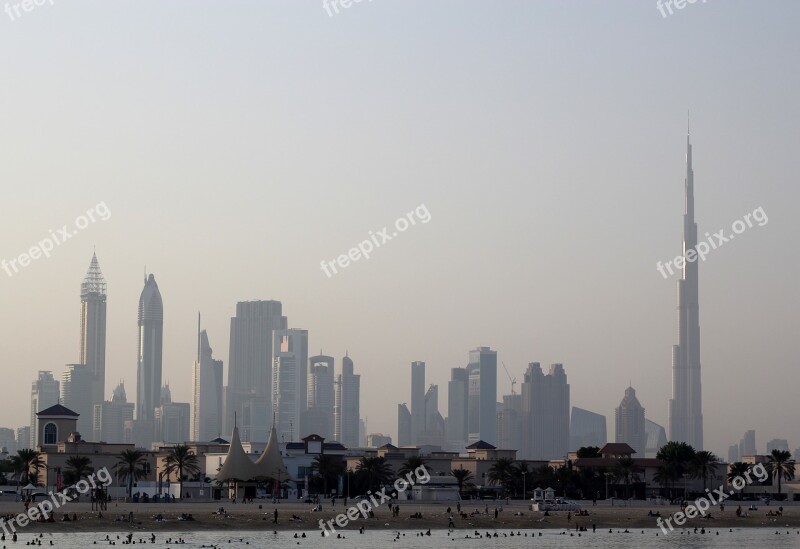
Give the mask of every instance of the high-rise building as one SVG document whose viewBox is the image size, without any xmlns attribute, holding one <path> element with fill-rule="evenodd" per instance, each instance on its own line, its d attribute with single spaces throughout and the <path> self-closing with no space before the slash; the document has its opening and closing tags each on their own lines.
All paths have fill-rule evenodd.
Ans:
<svg viewBox="0 0 800 549">
<path fill-rule="evenodd" d="M 26 449 L 31 449 L 31 426 L 23 426 L 17 428 L 16 432 L 17 444 L 17 450 Z"/>
<path fill-rule="evenodd" d="M 300 417 L 307 409 L 308 342 L 308 331 L 299 329 L 274 330 L 274 352 L 272 394 L 273 411 L 276 422 L 277 435 L 283 440 L 290 441 L 298 440 L 300 433 Z"/>
<path fill-rule="evenodd" d="M 145 279 L 144 287 L 140 297 L 138 311 L 138 353 L 136 419 L 140 424 L 140 438 L 137 443 L 149 448 L 148 442 L 154 441 L 154 409 L 162 404 L 160 400 L 162 377 L 163 324 L 163 304 L 161 295 L 153 274 L 149 274 Z"/>
<path fill-rule="evenodd" d="M 63 372 L 60 387 L 60 403 L 79 414 L 76 427 L 84 440 L 91 440 L 94 434 L 93 429 L 93 414 L 94 410 L 93 395 L 95 376 L 86 364 L 69 364 Z"/>
<path fill-rule="evenodd" d="M 468 374 L 466 368 L 451 368 L 451 379 L 448 383 L 448 416 L 446 422 L 446 433 L 447 449 L 451 451 L 462 451 L 466 449 L 468 434 L 467 422 L 468 400 Z"/>
<path fill-rule="evenodd" d="M 102 404 L 105 392 L 105 362 L 106 340 L 106 283 L 100 268 L 96 255 L 93 253 L 90 265 L 81 287 L 80 355 L 79 363 L 87 365 L 93 376 L 92 396 L 91 405 Z M 85 436 L 92 436 L 88 431 Z M 86 419 L 92 418 L 90 413 Z M 84 417 L 82 412 L 80 418 Z"/>
<path fill-rule="evenodd" d="M 499 408 L 497 415 L 497 436 L 498 442 L 497 447 L 501 449 L 518 450 L 521 445 L 522 398 L 520 394 L 511 393 L 513 394 L 503 396 L 503 402 L 498 404 Z"/>
<path fill-rule="evenodd" d="M 438 447 L 443 449 L 445 445 L 445 421 L 439 412 L 438 401 L 438 385 L 432 384 L 429 387 L 424 396 L 424 422 L 422 427 L 422 431 L 418 433 L 416 444 L 419 446 L 426 445 Z"/>
<path fill-rule="evenodd" d="M 0 427 L 0 452 L 5 452 L 9 454 L 14 454 L 17 450 L 16 430 L 9 428 Z"/>
<path fill-rule="evenodd" d="M 392 444 L 392 440 L 390 436 L 384 435 L 380 433 L 373 433 L 366 436 L 366 447 L 371 448 L 379 448 L 383 446 L 388 444 Z"/>
<path fill-rule="evenodd" d="M 36 448 L 36 442 L 39 438 L 37 413 L 59 403 L 60 398 L 59 383 L 53 376 L 51 371 L 39 371 L 37 380 L 32 383 L 31 398 L 31 412 L 30 437 L 27 448 Z"/>
<path fill-rule="evenodd" d="M 398 447 L 406 447 L 412 445 L 411 432 L 411 428 L 412 418 L 411 413 L 406 403 L 398 404 Z"/>
<path fill-rule="evenodd" d="M 334 439 L 349 448 L 359 447 L 360 398 L 360 376 L 353 373 L 353 362 L 347 354 L 342 360 L 342 373 L 336 378 L 335 393 L 335 416 Z"/>
<path fill-rule="evenodd" d="M 699 261 L 687 261 L 687 252 L 694 252 L 697 244 L 697 225 L 695 221 L 694 194 L 694 178 L 692 162 L 692 147 L 687 131 L 687 146 L 685 192 L 685 213 L 683 217 L 683 273 L 677 284 L 678 296 L 678 344 L 673 346 L 672 366 L 673 374 L 672 398 L 669 402 L 669 437 L 671 441 L 685 442 L 698 451 L 703 449 L 703 425 L 701 383 L 699 305 L 698 280 L 698 269 Z"/>
<path fill-rule="evenodd" d="M 728 463 L 734 463 L 740 461 L 739 450 L 739 444 L 729 445 L 728 454 Z"/>
<path fill-rule="evenodd" d="M 468 383 L 468 405 L 467 414 L 468 442 L 473 443 L 481 440 L 493 445 L 497 444 L 496 429 L 497 391 L 497 352 L 492 350 L 488 347 L 479 347 L 469 353 L 469 363 L 467 367 Z"/>
<path fill-rule="evenodd" d="M 116 443 L 129 443 L 132 441 L 125 438 L 125 422 L 133 422 L 135 403 L 128 403 L 124 383 L 120 382 L 114 390 L 110 401 L 105 401 L 101 404 L 94 404 L 94 415 L 93 440 L 97 442 Z"/>
<path fill-rule="evenodd" d="M 771 454 L 773 450 L 776 450 L 789 452 L 789 445 L 787 439 L 773 439 L 768 441 L 766 447 L 766 451 L 767 455 Z"/>
<path fill-rule="evenodd" d="M 282 305 L 280 301 L 261 301 L 239 302 L 236 306 L 236 316 L 231 318 L 228 378 L 225 400 L 226 411 L 224 432 L 232 432 L 235 414 L 238 418 L 237 423 L 241 439 L 245 441 L 261 441 L 266 440 L 272 424 L 273 336 L 273 331 L 287 329 L 287 319 L 282 314 Z"/>
<path fill-rule="evenodd" d="M 739 459 L 743 460 L 745 456 L 753 456 L 757 454 L 757 449 L 755 435 L 755 430 L 749 430 L 745 432 L 744 437 L 740 440 L 739 447 Z"/>
<path fill-rule="evenodd" d="M 562 364 L 551 364 L 548 374 L 544 374 L 539 363 L 535 362 L 528 365 L 522 385 L 522 447 L 519 453 L 520 459 L 544 460 L 564 458 L 569 450 L 570 430 L 570 387 Z"/>
<path fill-rule="evenodd" d="M 316 434 L 326 439 L 331 439 L 334 431 L 334 358 L 326 355 L 318 355 L 309 358 L 307 397 L 307 409 L 301 416 L 301 425 L 300 430 L 301 436 Z"/>
<path fill-rule="evenodd" d="M 191 440 L 201 442 L 210 441 L 222 435 L 223 397 L 223 361 L 213 359 L 213 351 L 210 345 L 206 330 L 200 330 L 200 317 L 198 313 L 198 353 L 197 358 L 193 365 L 193 394 L 191 432 Z"/>
<path fill-rule="evenodd" d="M 664 447 L 668 442 L 665 428 L 662 426 L 645 418 L 645 427 L 646 439 L 647 439 L 644 458 L 655 458 L 660 449 Z"/>
<path fill-rule="evenodd" d="M 576 407 L 572 407 L 570 426 L 570 443 L 569 447 L 570 451 L 576 451 L 582 447 L 596 447 L 601 448 L 608 442 L 606 416 Z"/>
<path fill-rule="evenodd" d="M 412 417 L 412 444 L 420 444 L 419 439 L 425 429 L 425 362 L 419 361 L 415 361 L 411 363 L 411 406 L 410 410 Z"/>
<path fill-rule="evenodd" d="M 190 436 L 190 430 L 191 408 L 189 403 L 178 403 L 172 402 L 171 393 L 168 384 L 161 388 L 160 399 L 161 404 L 154 409 L 155 441 L 169 443 L 184 443 L 188 441 Z"/>
<path fill-rule="evenodd" d="M 641 405 L 635 394 L 635 390 L 630 386 L 626 390 L 623 398 L 619 405 L 615 410 L 615 442 L 620 443 L 627 443 L 638 455 L 638 457 L 644 457 L 646 445 L 645 420 L 645 410 Z"/>
</svg>

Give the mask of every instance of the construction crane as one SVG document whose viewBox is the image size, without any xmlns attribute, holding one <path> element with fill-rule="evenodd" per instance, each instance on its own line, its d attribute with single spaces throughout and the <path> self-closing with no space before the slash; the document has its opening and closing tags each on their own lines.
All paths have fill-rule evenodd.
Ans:
<svg viewBox="0 0 800 549">
<path fill-rule="evenodd" d="M 511 394 L 515 396 L 515 388 L 514 388 L 517 382 L 516 379 L 511 377 L 504 362 L 500 361 L 511 383 Z"/>
</svg>

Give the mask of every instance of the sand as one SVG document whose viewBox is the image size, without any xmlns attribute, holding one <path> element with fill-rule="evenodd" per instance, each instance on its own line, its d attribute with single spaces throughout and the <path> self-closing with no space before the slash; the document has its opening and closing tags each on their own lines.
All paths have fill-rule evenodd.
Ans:
<svg viewBox="0 0 800 549">
<path fill-rule="evenodd" d="M 257 500 L 251 504 L 233 504 L 229 502 L 123 503 L 110 503 L 102 518 L 92 511 L 90 503 L 69 503 L 58 509 L 55 523 L 34 523 L 17 529 L 21 532 L 109 532 L 142 531 L 152 532 L 217 530 L 264 530 L 319 531 L 319 519 L 327 521 L 348 510 L 338 500 L 334 508 L 325 500 L 322 512 L 311 512 L 311 505 L 297 502 L 273 504 L 270 500 Z M 489 502 L 489 515 L 482 514 L 462 519 L 455 514 L 455 502 L 427 503 L 402 502 L 399 517 L 391 517 L 387 504 L 375 509 L 376 518 L 353 520 L 345 529 L 355 530 L 359 528 L 422 531 L 429 529 L 446 529 L 448 525 L 447 507 L 451 505 L 456 529 L 485 531 L 495 529 L 575 529 L 577 524 L 591 530 L 593 524 L 599 529 L 623 529 L 638 530 L 657 527 L 655 518 L 647 516 L 649 510 L 658 511 L 664 518 L 681 510 L 676 506 L 649 506 L 643 502 L 627 506 L 612 506 L 600 501 L 596 507 L 590 502 L 583 502 L 590 515 L 568 518 L 566 512 L 556 512 L 545 518 L 541 512 L 530 511 L 524 502 L 513 501 L 508 505 L 501 501 L 503 509 L 494 519 L 494 502 L 464 501 L 462 511 L 483 511 Z M 762 505 L 747 518 L 735 516 L 736 504 L 732 501 L 721 513 L 718 506 L 711 511 L 715 519 L 694 518 L 688 521 L 684 527 L 713 528 L 773 527 L 792 528 L 800 527 L 800 506 L 784 503 L 784 517 L 766 517 L 768 510 L 777 511 L 778 503 L 768 507 Z M 0 514 L 17 514 L 25 511 L 21 502 L 0 502 Z M 64 513 L 77 514 L 78 521 L 61 522 Z M 191 513 L 195 521 L 178 521 L 180 513 Z M 214 514 L 220 506 L 224 507 L 229 517 Z M 278 508 L 278 524 L 273 524 L 273 511 Z M 134 525 L 127 522 L 128 512 L 134 513 Z M 410 514 L 421 512 L 423 519 L 411 519 Z M 152 515 L 163 514 L 164 521 L 153 520 Z M 290 519 L 293 514 L 301 517 L 299 521 Z M 126 521 L 115 521 L 123 515 Z"/>
</svg>

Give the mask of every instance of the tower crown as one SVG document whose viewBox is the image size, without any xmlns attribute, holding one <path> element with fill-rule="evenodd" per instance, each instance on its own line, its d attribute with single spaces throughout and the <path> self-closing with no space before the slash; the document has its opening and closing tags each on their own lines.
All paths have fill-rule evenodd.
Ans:
<svg viewBox="0 0 800 549">
<path fill-rule="evenodd" d="M 107 285 L 100 268 L 96 255 L 93 253 L 92 259 L 90 265 L 83 282 L 81 285 L 81 297 L 84 298 L 91 294 L 96 294 L 105 297 Z"/>
</svg>

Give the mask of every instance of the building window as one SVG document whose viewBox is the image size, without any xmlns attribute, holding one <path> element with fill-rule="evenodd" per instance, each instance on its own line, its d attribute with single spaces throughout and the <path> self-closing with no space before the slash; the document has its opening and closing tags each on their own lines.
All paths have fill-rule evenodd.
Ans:
<svg viewBox="0 0 800 549">
<path fill-rule="evenodd" d="M 43 443 L 47 445 L 50 444 L 56 444 L 58 437 L 58 430 L 56 424 L 51 422 L 46 424 L 44 428 L 44 432 Z"/>
<path fill-rule="evenodd" d="M 151 466 L 150 462 L 146 461 L 142 464 L 142 470 L 145 476 L 146 475 L 150 475 L 151 471 Z"/>
</svg>

